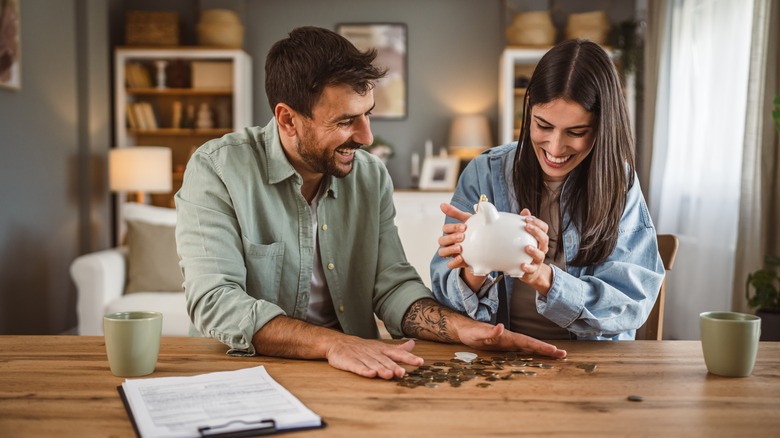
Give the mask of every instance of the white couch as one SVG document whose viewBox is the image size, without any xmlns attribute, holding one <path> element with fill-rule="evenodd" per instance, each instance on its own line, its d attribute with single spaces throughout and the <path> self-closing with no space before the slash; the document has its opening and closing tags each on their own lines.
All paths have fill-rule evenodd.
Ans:
<svg viewBox="0 0 780 438">
<path fill-rule="evenodd" d="M 123 246 L 83 255 L 74 260 L 70 268 L 71 275 L 78 289 L 77 313 L 78 317 L 78 334 L 83 335 L 103 335 L 102 316 L 108 313 L 136 310 L 158 311 L 163 314 L 163 336 L 188 336 L 190 320 L 186 311 L 184 293 L 169 291 L 124 293 L 128 277 L 127 262 L 127 247 Z M 429 263 L 437 247 L 437 241 L 444 218 L 439 209 L 439 203 L 448 203 L 452 194 L 443 192 L 431 192 L 401 191 L 394 194 L 397 213 L 396 221 L 407 258 L 417 270 L 426 285 L 430 287 Z M 138 220 L 161 225 L 176 225 L 176 210 L 137 204 L 123 204 L 122 215 L 123 220 Z"/>
<path fill-rule="evenodd" d="M 190 321 L 186 312 L 184 293 L 180 291 L 142 291 L 125 294 L 128 276 L 127 261 L 128 249 L 126 245 L 80 256 L 73 261 L 70 268 L 71 275 L 76 285 L 78 293 L 77 305 L 78 331 L 79 335 L 103 335 L 103 315 L 110 313 L 137 310 L 157 311 L 163 313 L 163 322 L 162 335 L 167 336 L 188 336 Z M 174 209 L 128 203 L 122 205 L 122 219 L 126 221 L 135 220 L 157 225 L 174 226 L 176 222 L 176 213 Z"/>
</svg>

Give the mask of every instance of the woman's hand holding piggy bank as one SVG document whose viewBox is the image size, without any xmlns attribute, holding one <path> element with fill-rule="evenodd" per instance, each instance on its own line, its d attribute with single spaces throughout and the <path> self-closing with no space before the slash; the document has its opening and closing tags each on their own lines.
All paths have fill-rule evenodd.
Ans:
<svg viewBox="0 0 780 438">
<path fill-rule="evenodd" d="M 463 222 L 454 224 L 444 224 L 443 229 L 444 235 L 439 240 L 439 256 L 453 258 L 447 263 L 450 269 L 470 267 L 471 273 L 464 269 L 462 276 L 472 290 L 478 290 L 483 282 L 486 275 L 493 271 L 502 271 L 506 275 L 521 278 L 525 282 L 533 285 L 545 295 L 549 288 L 550 270 L 543 263 L 548 246 L 547 224 L 531 216 L 529 211 L 525 208 L 520 215 L 497 211 L 494 205 L 483 195 L 475 208 L 475 214 L 466 213 L 448 204 L 442 204 L 441 209 L 448 216 Z"/>
<path fill-rule="evenodd" d="M 505 275 L 516 277 L 523 277 L 524 273 L 521 269 L 521 264 L 533 262 L 532 256 L 526 252 L 526 246 L 531 245 L 538 248 L 538 242 L 532 235 L 525 230 L 526 222 L 525 216 L 503 212 L 498 212 L 494 205 L 483 195 L 475 208 L 475 213 L 466 222 L 465 238 L 461 244 L 463 260 L 472 268 L 474 275 L 485 276 L 494 271 L 503 271 Z"/>
</svg>

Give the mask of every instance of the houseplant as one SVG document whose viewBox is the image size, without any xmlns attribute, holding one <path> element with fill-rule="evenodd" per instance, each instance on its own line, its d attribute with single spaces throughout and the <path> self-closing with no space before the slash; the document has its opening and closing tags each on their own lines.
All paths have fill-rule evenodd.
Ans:
<svg viewBox="0 0 780 438">
<path fill-rule="evenodd" d="M 762 319 L 761 336 L 761 341 L 780 341 L 780 277 L 778 276 L 777 269 L 780 265 L 780 257 L 766 256 L 764 262 L 765 266 L 764 268 L 748 274 L 746 285 L 746 296 L 749 306 L 757 309 L 756 314 Z"/>
<path fill-rule="evenodd" d="M 777 269 L 780 265 L 780 257 L 766 255 L 764 261 L 764 268 L 748 274 L 746 285 L 746 296 L 749 306 L 757 309 L 756 314 L 762 319 L 761 341 L 780 341 L 780 280 Z M 780 93 L 774 97 L 772 115 L 778 133 L 780 133 Z"/>
</svg>

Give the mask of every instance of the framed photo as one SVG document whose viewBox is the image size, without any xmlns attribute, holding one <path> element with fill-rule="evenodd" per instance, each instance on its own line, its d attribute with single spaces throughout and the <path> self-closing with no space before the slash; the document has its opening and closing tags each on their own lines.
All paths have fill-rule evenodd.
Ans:
<svg viewBox="0 0 780 438">
<path fill-rule="evenodd" d="M 19 90 L 21 86 L 21 75 L 20 71 L 21 51 L 21 41 L 19 0 L 0 0 L 0 87 Z"/>
<path fill-rule="evenodd" d="M 455 190 L 460 168 L 460 158 L 456 157 L 429 157 L 424 160 L 419 183 L 419 189 L 424 190 Z"/>
<path fill-rule="evenodd" d="M 377 67 L 387 69 L 386 76 L 378 81 L 374 90 L 374 95 L 376 106 L 372 112 L 372 119 L 405 119 L 407 115 L 407 31 L 405 23 L 377 23 L 373 24 L 345 23 L 337 25 L 336 31 L 355 45 L 359 50 L 364 51 L 374 47 L 377 51 L 377 56 L 374 63 Z"/>
</svg>

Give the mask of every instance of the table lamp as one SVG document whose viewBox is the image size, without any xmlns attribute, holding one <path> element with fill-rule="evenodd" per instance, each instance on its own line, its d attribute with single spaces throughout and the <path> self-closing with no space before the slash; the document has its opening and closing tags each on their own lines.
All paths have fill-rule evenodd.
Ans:
<svg viewBox="0 0 780 438">
<path fill-rule="evenodd" d="M 470 115 L 457 115 L 453 120 L 450 128 L 449 139 L 449 146 L 450 154 L 458 157 L 465 161 L 472 159 L 488 148 L 492 146 L 492 140 L 487 117 L 479 114 L 472 114 Z"/>
<path fill-rule="evenodd" d="M 167 147 L 145 146 L 133 146 L 113 149 L 109 150 L 109 183 L 111 191 L 120 192 L 127 192 L 135 197 L 135 202 L 145 203 L 145 193 L 169 193 L 172 189 L 172 150 Z"/>
</svg>

